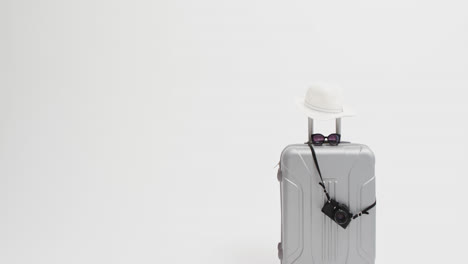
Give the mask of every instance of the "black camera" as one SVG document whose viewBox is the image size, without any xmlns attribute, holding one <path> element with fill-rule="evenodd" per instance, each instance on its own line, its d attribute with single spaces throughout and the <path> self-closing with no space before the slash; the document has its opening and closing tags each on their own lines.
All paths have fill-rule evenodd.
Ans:
<svg viewBox="0 0 468 264">
<path fill-rule="evenodd" d="M 322 212 L 329 217 L 344 229 L 348 226 L 351 221 L 353 216 L 349 211 L 348 207 L 339 203 L 332 199 L 328 201 L 327 201 L 323 207 Z"/>
</svg>

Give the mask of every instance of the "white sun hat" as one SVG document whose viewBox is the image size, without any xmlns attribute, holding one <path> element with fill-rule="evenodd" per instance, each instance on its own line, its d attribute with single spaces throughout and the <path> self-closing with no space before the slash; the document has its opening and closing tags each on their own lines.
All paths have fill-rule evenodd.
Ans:
<svg viewBox="0 0 468 264">
<path fill-rule="evenodd" d="M 355 115 L 354 112 L 347 107 L 343 105 L 343 96 L 341 87 L 335 84 L 327 83 L 313 83 L 308 89 L 304 98 L 296 98 L 296 103 L 303 112 L 309 117 L 316 120 L 324 120 L 335 119 L 343 117 L 347 117 Z"/>
</svg>

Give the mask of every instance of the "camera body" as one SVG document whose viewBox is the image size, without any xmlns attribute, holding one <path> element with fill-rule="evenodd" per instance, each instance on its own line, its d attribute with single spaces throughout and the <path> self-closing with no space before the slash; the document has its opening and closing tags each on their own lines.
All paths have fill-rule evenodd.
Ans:
<svg viewBox="0 0 468 264">
<path fill-rule="evenodd" d="M 343 228 L 346 229 L 349 224 L 351 221 L 353 216 L 350 212 L 347 206 L 339 203 L 332 199 L 328 201 L 327 201 L 323 207 L 322 212 Z"/>
</svg>

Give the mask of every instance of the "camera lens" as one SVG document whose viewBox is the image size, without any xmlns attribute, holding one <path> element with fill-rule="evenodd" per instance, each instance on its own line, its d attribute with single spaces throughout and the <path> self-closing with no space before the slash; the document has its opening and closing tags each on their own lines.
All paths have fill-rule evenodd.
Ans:
<svg viewBox="0 0 468 264">
<path fill-rule="evenodd" d="M 335 212 L 334 217 L 335 221 L 339 224 L 343 224 L 347 222 L 348 220 L 348 214 L 344 211 L 341 209 L 339 209 Z"/>
</svg>

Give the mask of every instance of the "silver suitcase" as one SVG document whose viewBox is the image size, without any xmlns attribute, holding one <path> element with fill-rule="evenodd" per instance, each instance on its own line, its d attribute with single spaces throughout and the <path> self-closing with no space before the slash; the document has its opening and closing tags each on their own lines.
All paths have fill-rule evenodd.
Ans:
<svg viewBox="0 0 468 264">
<path fill-rule="evenodd" d="M 374 264 L 376 247 L 376 208 L 369 205 L 375 205 L 375 181 L 374 168 L 375 161 L 373 152 L 366 146 L 361 144 L 343 142 L 336 146 L 325 145 L 313 147 L 325 187 L 330 197 L 338 202 L 347 206 L 354 217 L 346 228 L 343 228 L 322 212 L 322 208 L 328 201 L 326 193 L 320 184 L 322 182 L 309 145 L 305 144 L 289 145 L 282 151 L 278 173 L 281 189 L 281 241 L 278 245 L 278 255 L 282 264 L 323 264 L 327 263 L 340 264 Z M 309 135 L 312 134 L 313 121 L 309 118 Z M 337 132 L 340 133 L 340 120 L 337 118 Z M 358 215 L 363 212 L 368 214 Z"/>
</svg>

